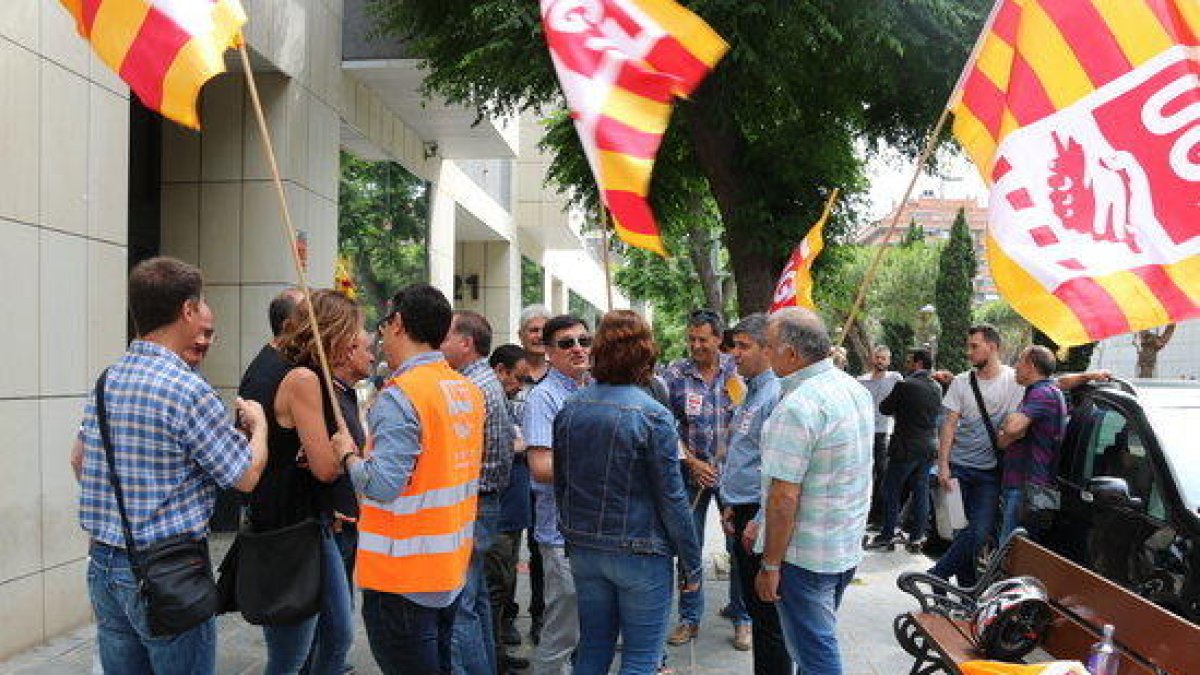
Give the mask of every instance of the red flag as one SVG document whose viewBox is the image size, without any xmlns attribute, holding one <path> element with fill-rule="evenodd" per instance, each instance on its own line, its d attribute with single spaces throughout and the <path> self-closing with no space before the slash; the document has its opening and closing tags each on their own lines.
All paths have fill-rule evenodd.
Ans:
<svg viewBox="0 0 1200 675">
<path fill-rule="evenodd" d="M 992 189 L 989 211 L 988 262 L 1000 291 L 1014 308 L 1062 346 L 1074 345 L 1200 316 L 1200 1 L 1185 0 L 1000 0 L 980 43 L 977 58 L 968 65 L 953 102 L 954 132 Z"/>
<path fill-rule="evenodd" d="M 618 236 L 628 244 L 665 255 L 657 224 L 646 199 L 655 157 L 668 123 L 673 98 L 690 95 L 729 47 L 704 21 L 671 0 L 540 0 L 544 30 L 556 71 L 603 201 L 611 213 Z"/>
<path fill-rule="evenodd" d="M 813 281 L 811 271 L 812 263 L 824 248 L 823 230 L 839 191 L 835 188 L 828 199 L 820 217 L 793 252 L 777 284 L 770 313 L 788 307 L 802 307 L 815 310 L 815 305 L 812 297 Z"/>
<path fill-rule="evenodd" d="M 195 105 L 199 92 L 208 79 L 224 71 L 223 52 L 239 40 L 241 26 L 248 20 L 238 0 L 59 0 L 75 19 L 79 34 L 92 43 L 97 55 L 125 81 L 144 105 L 179 123 L 192 128 L 200 127 Z"/>
</svg>

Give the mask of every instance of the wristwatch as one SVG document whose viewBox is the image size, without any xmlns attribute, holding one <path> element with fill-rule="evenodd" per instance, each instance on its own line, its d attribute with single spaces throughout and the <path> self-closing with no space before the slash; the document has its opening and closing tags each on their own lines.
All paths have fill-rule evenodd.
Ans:
<svg viewBox="0 0 1200 675">
<path fill-rule="evenodd" d="M 772 572 L 777 572 L 781 569 L 779 564 L 771 564 L 763 561 L 760 565 L 761 571 Z"/>
</svg>

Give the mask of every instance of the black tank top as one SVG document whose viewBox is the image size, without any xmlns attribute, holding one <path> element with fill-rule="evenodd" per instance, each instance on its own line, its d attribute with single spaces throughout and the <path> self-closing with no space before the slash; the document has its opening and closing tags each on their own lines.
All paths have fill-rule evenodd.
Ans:
<svg viewBox="0 0 1200 675">
<path fill-rule="evenodd" d="M 295 366 L 285 361 L 274 348 L 266 345 L 248 368 L 239 387 L 239 396 L 259 402 L 263 407 L 268 426 L 268 461 L 256 487 L 248 498 L 248 519 L 253 530 L 257 532 L 273 530 L 300 522 L 308 518 L 320 516 L 328 507 L 327 486 L 318 481 L 308 469 L 300 466 L 298 460 L 302 444 L 297 429 L 281 427 L 275 415 L 274 403 L 282 381 Z M 323 409 L 327 430 L 331 436 L 337 427 L 321 379 Z"/>
</svg>

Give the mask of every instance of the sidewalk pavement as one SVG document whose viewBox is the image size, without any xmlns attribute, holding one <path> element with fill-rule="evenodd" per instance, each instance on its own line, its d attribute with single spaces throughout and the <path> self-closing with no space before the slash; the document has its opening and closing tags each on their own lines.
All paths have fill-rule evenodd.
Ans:
<svg viewBox="0 0 1200 675">
<path fill-rule="evenodd" d="M 915 607 L 915 600 L 897 589 L 894 582 L 899 573 L 926 569 L 931 562 L 923 556 L 908 554 L 902 550 L 895 552 L 868 552 L 851 586 L 847 590 L 839 615 L 841 643 L 846 675 L 893 675 L 907 672 L 912 660 L 896 643 L 892 633 L 892 618 Z M 692 646 L 669 647 L 669 665 L 680 675 L 693 675 L 691 653 L 694 645 L 695 674 L 752 673 L 752 654 L 732 649 L 733 626 L 717 614 L 728 600 L 728 580 L 718 577 L 713 561 L 724 555 L 723 540 L 716 519 L 710 516 L 706 540 L 705 615 L 698 638 Z M 93 673 L 95 626 L 88 626 L 0 663 L 0 675 L 56 675 Z M 265 650 L 261 630 L 244 622 L 239 615 L 225 615 L 218 619 L 218 672 L 222 674 L 261 674 L 265 661 Z M 357 634 L 349 659 L 357 674 L 380 673 L 372 658 L 360 615 L 356 608 Z M 518 599 L 524 613 L 528 596 L 528 576 L 523 572 L 519 578 Z M 229 535 L 214 536 L 214 560 L 221 560 Z M 523 635 L 528 635 L 529 615 L 523 614 L 517 624 Z M 528 641 L 515 653 L 526 654 L 531 646 Z"/>
</svg>

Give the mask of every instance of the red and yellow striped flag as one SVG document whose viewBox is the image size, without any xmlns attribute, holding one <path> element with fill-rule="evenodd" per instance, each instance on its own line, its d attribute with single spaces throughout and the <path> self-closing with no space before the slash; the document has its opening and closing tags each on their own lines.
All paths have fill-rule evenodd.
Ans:
<svg viewBox="0 0 1200 675">
<path fill-rule="evenodd" d="M 823 230 L 839 193 L 836 187 L 831 193 L 820 217 L 812 226 L 800 243 L 795 248 L 777 283 L 769 313 L 789 307 L 800 307 L 814 310 L 812 265 L 824 247 Z"/>
<path fill-rule="evenodd" d="M 729 47 L 703 20 L 671 0 L 540 0 L 544 30 L 555 68 L 603 201 L 612 214 L 617 235 L 628 244 L 666 255 L 647 197 L 654 161 L 668 123 L 673 99 L 690 95 Z"/>
<path fill-rule="evenodd" d="M 999 0 L 979 45 L 976 58 L 967 66 L 952 103 L 954 133 L 991 187 L 987 259 L 999 289 L 1015 309 L 1061 345 L 1074 345 L 1200 316 L 1200 3 L 1195 0 Z"/>
<path fill-rule="evenodd" d="M 224 71 L 223 52 L 240 39 L 240 30 L 247 18 L 238 0 L 60 0 L 75 19 L 79 34 L 89 41 L 100 58 L 124 80 L 144 105 L 181 124 L 193 128 L 199 127 L 196 105 L 198 94 L 207 80 Z"/>
</svg>

